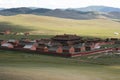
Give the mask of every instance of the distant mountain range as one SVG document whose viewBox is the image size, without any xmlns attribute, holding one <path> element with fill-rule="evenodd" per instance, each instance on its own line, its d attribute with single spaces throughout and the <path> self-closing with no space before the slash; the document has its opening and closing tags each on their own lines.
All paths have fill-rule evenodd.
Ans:
<svg viewBox="0 0 120 80">
<path fill-rule="evenodd" d="M 69 8 L 70 10 L 83 11 L 84 12 L 91 11 L 104 12 L 120 12 L 120 8 L 109 7 L 105 6 L 87 6 L 89 7 L 79 8 Z"/>
<path fill-rule="evenodd" d="M 0 10 L 4 10 L 4 8 L 0 8 Z"/>
<path fill-rule="evenodd" d="M 8 16 L 20 14 L 30 14 L 39 15 L 50 16 L 63 18 L 76 19 L 89 19 L 104 18 L 109 18 L 116 19 L 120 19 L 120 8 L 116 8 L 103 6 L 88 6 L 90 7 L 80 8 L 75 8 L 63 9 L 65 10 L 61 9 L 53 9 L 55 10 L 51 9 L 41 8 L 29 7 L 25 7 L 15 8 L 5 9 L 1 8 L 0 11 L 0 15 Z"/>
</svg>

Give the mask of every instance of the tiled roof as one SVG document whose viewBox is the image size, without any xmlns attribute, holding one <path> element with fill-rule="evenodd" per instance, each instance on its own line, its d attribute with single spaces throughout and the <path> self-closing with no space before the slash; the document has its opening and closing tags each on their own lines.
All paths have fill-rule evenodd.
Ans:
<svg viewBox="0 0 120 80">
<path fill-rule="evenodd" d="M 56 46 L 52 46 L 54 47 L 50 47 L 47 49 L 51 51 L 55 51 L 60 47 Z"/>
<path fill-rule="evenodd" d="M 81 37 L 74 35 L 70 35 L 67 34 L 63 35 L 57 35 L 51 39 L 65 40 L 69 40 L 80 39 Z"/>
<path fill-rule="evenodd" d="M 63 46 L 63 50 L 68 50 L 72 47 L 69 46 Z"/>
<path fill-rule="evenodd" d="M 25 45 L 23 48 L 29 49 L 32 48 L 32 45 Z"/>
<path fill-rule="evenodd" d="M 9 43 L 5 43 L 0 46 L 7 47 L 10 45 L 13 45 Z"/>
<path fill-rule="evenodd" d="M 77 44 L 72 47 L 76 48 L 79 48 L 83 46 L 83 43 L 79 43 L 81 44 Z"/>
<path fill-rule="evenodd" d="M 11 39 L 9 40 L 7 41 L 9 42 L 15 42 L 17 40 Z"/>
<path fill-rule="evenodd" d="M 20 41 L 20 45 L 33 45 L 38 43 L 32 42 L 30 42 Z"/>
<path fill-rule="evenodd" d="M 59 48 L 55 47 L 52 47 L 47 50 L 51 51 L 55 51 Z"/>
</svg>

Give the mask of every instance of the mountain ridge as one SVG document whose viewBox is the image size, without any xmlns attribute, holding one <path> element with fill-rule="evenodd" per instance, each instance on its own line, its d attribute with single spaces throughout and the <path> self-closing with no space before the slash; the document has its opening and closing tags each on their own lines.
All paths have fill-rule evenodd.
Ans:
<svg viewBox="0 0 120 80">
<path fill-rule="evenodd" d="M 84 12 L 88 11 L 92 11 L 105 12 L 120 12 L 120 8 L 111 7 L 105 6 L 87 6 L 89 7 L 76 8 L 70 8 L 68 9 L 79 11 L 86 11 Z"/>
<path fill-rule="evenodd" d="M 74 19 L 81 20 L 95 19 L 103 17 L 106 18 L 116 19 L 120 19 L 120 8 L 116 8 L 103 6 L 89 6 L 85 8 L 73 8 L 69 9 L 71 8 L 67 9 L 53 9 L 41 8 L 29 7 L 25 7 L 13 8 L 0 10 L 0 15 L 7 16 L 22 14 L 32 14 L 37 15 L 50 16 L 62 18 Z"/>
</svg>

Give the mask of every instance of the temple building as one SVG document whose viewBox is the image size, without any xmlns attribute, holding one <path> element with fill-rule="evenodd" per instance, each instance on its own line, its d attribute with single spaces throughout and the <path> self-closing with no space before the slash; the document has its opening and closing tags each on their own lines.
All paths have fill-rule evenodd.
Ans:
<svg viewBox="0 0 120 80">
<path fill-rule="evenodd" d="M 63 45 L 72 45 L 80 43 L 81 37 L 80 37 L 76 35 L 71 35 L 65 34 L 63 35 L 56 35 L 56 36 L 52 38 L 52 41 L 61 43 Z"/>
</svg>

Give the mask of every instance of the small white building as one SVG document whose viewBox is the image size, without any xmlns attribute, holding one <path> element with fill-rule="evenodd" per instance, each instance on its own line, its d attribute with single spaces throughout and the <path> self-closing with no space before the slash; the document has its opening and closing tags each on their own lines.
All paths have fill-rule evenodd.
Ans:
<svg viewBox="0 0 120 80">
<path fill-rule="evenodd" d="M 26 49 L 31 50 L 36 50 L 36 47 L 33 45 L 26 45 L 22 48 Z"/>
<path fill-rule="evenodd" d="M 14 46 L 10 43 L 4 43 L 0 45 L 3 47 L 10 48 L 14 48 Z"/>
</svg>

